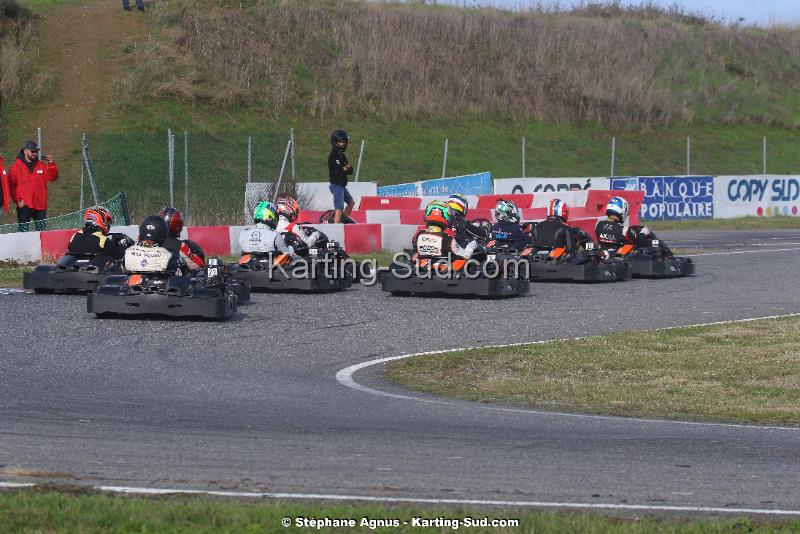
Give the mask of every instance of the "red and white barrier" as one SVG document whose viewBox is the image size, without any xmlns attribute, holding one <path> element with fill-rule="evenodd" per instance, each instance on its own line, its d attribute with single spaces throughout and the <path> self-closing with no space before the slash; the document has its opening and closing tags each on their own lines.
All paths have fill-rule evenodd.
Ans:
<svg viewBox="0 0 800 534">
<path fill-rule="evenodd" d="M 422 207 L 430 200 L 424 197 L 370 197 L 364 196 L 358 210 L 353 212 L 352 217 L 358 224 L 315 224 L 322 212 L 301 211 L 300 221 L 312 224 L 325 233 L 329 238 L 339 242 L 350 253 L 370 253 L 378 250 L 399 251 L 410 246 L 412 237 L 423 220 Z M 471 198 L 470 205 L 476 207 L 469 210 L 469 218 L 493 220 L 492 209 L 499 198 L 512 199 L 521 208 L 523 221 L 533 221 L 545 219 L 547 203 L 556 196 L 565 200 L 570 205 L 570 224 L 581 228 L 592 234 L 598 218 L 604 215 L 607 202 L 613 196 L 624 196 L 630 204 L 630 224 L 639 224 L 639 210 L 645 193 L 639 191 L 615 191 L 589 190 L 585 191 L 512 195 L 489 195 Z M 0 260 L 34 261 L 61 256 L 75 230 L 54 230 L 43 232 L 27 232 L 0 235 Z M 238 237 L 244 226 L 192 226 L 184 229 L 182 236 L 198 243 L 208 256 L 235 256 L 240 254 Z M 138 225 L 112 227 L 113 232 L 123 232 L 135 239 L 138 233 Z"/>
</svg>

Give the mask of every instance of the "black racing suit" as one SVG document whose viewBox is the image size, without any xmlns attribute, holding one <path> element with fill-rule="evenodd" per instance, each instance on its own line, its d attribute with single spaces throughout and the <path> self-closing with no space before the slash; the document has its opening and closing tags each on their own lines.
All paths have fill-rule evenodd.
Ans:
<svg viewBox="0 0 800 534">
<path fill-rule="evenodd" d="M 597 221 L 596 230 L 597 237 L 601 247 L 615 249 L 623 245 L 628 244 L 632 245 L 637 248 L 642 248 L 651 247 L 653 240 L 658 238 L 648 227 L 639 225 L 631 226 L 626 232 L 622 223 L 609 219 Z M 672 252 L 666 244 L 659 242 L 659 249 L 667 256 L 672 256 Z"/>
<path fill-rule="evenodd" d="M 456 236 L 467 236 L 470 238 L 485 242 L 488 238 L 487 232 L 485 231 L 484 227 L 474 224 L 461 215 L 456 215 L 453 220 L 451 227 Z"/>
<path fill-rule="evenodd" d="M 124 256 L 127 247 L 125 241 L 121 238 L 116 240 L 114 236 L 106 236 L 99 228 L 92 226 L 87 226 L 82 230 L 77 232 L 72 236 L 68 245 L 67 254 L 86 257 L 89 256 L 92 264 L 101 267 L 115 260 L 121 260 Z"/>
<path fill-rule="evenodd" d="M 512 222 L 498 222 L 492 225 L 492 238 L 500 245 L 506 245 L 510 248 L 519 251 L 524 250 L 527 246 L 531 244 L 530 240 L 530 236 L 525 233 L 520 225 Z"/>
<path fill-rule="evenodd" d="M 564 248 L 570 253 L 574 252 L 576 247 L 572 230 L 560 217 L 552 216 L 538 223 L 534 229 L 533 242 L 534 246 L 540 249 L 547 249 Z"/>
<path fill-rule="evenodd" d="M 353 168 L 349 164 L 344 151 L 334 146 L 331 151 L 328 158 L 329 179 L 331 184 L 343 186 L 347 187 L 348 179 L 348 175 L 353 173 Z"/>
</svg>

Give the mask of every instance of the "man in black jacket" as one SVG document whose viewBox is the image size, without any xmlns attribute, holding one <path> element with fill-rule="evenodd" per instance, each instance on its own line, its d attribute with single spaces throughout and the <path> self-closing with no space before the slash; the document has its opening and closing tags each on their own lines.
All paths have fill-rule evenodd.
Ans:
<svg viewBox="0 0 800 534">
<path fill-rule="evenodd" d="M 347 176 L 353 173 L 353 168 L 348 162 L 345 153 L 349 139 L 347 132 L 343 130 L 337 130 L 332 133 L 331 138 L 332 149 L 329 156 L 328 161 L 329 176 L 330 182 L 329 188 L 333 196 L 335 213 L 333 223 L 341 223 L 343 214 L 349 217 L 354 207 L 354 202 L 352 197 L 346 188 L 348 180 Z"/>
</svg>

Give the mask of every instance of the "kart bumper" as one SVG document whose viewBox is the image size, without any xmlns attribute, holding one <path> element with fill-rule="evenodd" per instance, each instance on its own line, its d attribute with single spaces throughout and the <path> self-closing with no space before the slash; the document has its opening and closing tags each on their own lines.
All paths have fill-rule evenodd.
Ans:
<svg viewBox="0 0 800 534">
<path fill-rule="evenodd" d="M 87 301 L 87 311 L 101 316 L 116 315 L 136 316 L 153 315 L 160 315 L 174 317 L 199 317 L 218 320 L 230 318 L 237 310 L 237 296 L 229 290 L 214 297 L 184 297 L 154 293 L 127 294 L 119 294 L 113 286 L 102 286 L 98 292 L 89 294 Z"/>
<path fill-rule="evenodd" d="M 23 273 L 23 288 L 33 290 L 37 292 L 89 292 L 94 291 L 99 284 L 107 277 L 106 273 L 94 273 L 82 271 L 67 271 L 41 270 L 37 268 L 37 270 Z"/>
<path fill-rule="evenodd" d="M 632 275 L 630 267 L 625 263 L 621 261 L 578 264 L 562 263 L 558 264 L 546 262 L 532 261 L 530 265 L 530 280 L 539 280 L 567 281 L 586 282 L 610 282 L 628 280 Z"/>
<path fill-rule="evenodd" d="M 661 260 L 642 259 L 629 261 L 633 277 L 650 278 L 666 278 L 688 276 L 695 274 L 695 264 L 691 258 L 679 257 Z"/>
<path fill-rule="evenodd" d="M 405 294 L 417 294 L 470 295 L 484 297 L 512 297 L 527 294 L 530 289 L 530 281 L 512 278 L 478 278 L 474 279 L 462 278 L 447 279 L 434 276 L 430 278 L 420 278 L 416 277 L 400 278 L 391 272 L 387 272 L 380 278 L 383 291 L 398 295 Z"/>
<path fill-rule="evenodd" d="M 235 279 L 245 281 L 253 290 L 268 291 L 292 291 L 315 292 L 331 292 L 344 290 L 352 287 L 352 278 L 348 276 L 336 278 L 326 276 L 321 272 L 312 277 L 293 278 L 279 270 L 270 271 L 266 270 L 238 270 L 233 273 Z"/>
</svg>

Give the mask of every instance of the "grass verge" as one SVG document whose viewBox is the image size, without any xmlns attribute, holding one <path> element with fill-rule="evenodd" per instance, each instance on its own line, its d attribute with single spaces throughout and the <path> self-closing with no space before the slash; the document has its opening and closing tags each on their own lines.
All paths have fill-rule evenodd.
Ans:
<svg viewBox="0 0 800 534">
<path fill-rule="evenodd" d="M 0 287 L 21 287 L 23 279 L 23 272 L 33 269 L 34 264 L 22 264 L 15 262 L 0 261 Z"/>
<path fill-rule="evenodd" d="M 517 519 L 520 526 L 509 528 L 477 527 L 468 530 L 475 533 L 506 532 L 591 532 L 595 533 L 720 532 L 791 532 L 800 527 L 800 522 L 758 523 L 751 519 L 689 520 L 648 518 L 620 519 L 588 514 L 486 509 L 395 507 L 376 505 L 336 505 L 255 501 L 240 502 L 199 497 L 175 496 L 145 499 L 99 494 L 80 489 L 57 489 L 45 487 L 0 493 L 0 522 L 5 533 L 40 532 L 101 532 L 105 533 L 140 532 L 165 532 L 176 533 L 312 531 L 321 532 L 440 532 L 453 530 L 452 526 L 421 528 L 413 524 L 413 518 L 432 520 L 439 518 L 463 520 L 469 518 L 496 520 Z M 318 519 L 351 519 L 356 521 L 356 528 L 297 527 L 297 518 Z M 365 520 L 398 520 L 399 526 L 370 528 Z M 281 522 L 288 517 L 292 527 L 285 528 Z"/>
<path fill-rule="evenodd" d="M 800 326 L 800 317 L 742 323 L 618 334 L 568 341 L 558 341 L 507 348 L 470 350 L 440 355 L 413 358 L 391 365 L 386 377 L 410 388 L 443 396 L 482 402 L 505 403 L 561 411 L 692 420 L 716 420 L 738 422 L 800 424 L 800 350 L 796 334 Z"/>
<path fill-rule="evenodd" d="M 800 217 L 777 216 L 775 217 L 748 217 L 725 219 L 690 220 L 670 221 L 643 221 L 646 225 L 656 231 L 689 230 L 761 230 L 784 229 L 800 229 Z"/>
</svg>

